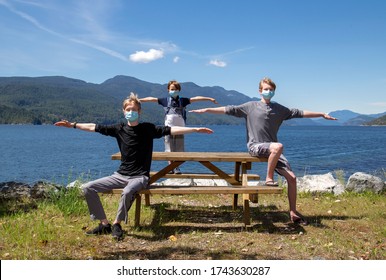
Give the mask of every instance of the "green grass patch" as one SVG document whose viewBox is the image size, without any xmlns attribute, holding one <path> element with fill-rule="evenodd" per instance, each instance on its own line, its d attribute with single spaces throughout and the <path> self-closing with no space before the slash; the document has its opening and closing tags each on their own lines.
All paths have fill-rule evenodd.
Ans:
<svg viewBox="0 0 386 280">
<path fill-rule="evenodd" d="M 141 206 L 141 228 L 134 228 L 134 210 L 129 211 L 129 225 L 122 224 L 126 237 L 119 243 L 108 236 L 86 236 L 83 232 L 95 226 L 96 222 L 90 221 L 87 206 L 78 187 L 54 192 L 45 200 L 34 202 L 33 208 L 23 207 L 19 204 L 15 205 L 12 211 L 4 210 L 0 218 L 0 259 L 186 259 L 332 259 L 336 260 L 365 259 L 386 260 L 386 230 L 385 223 L 386 195 L 345 193 L 341 195 L 300 193 L 297 202 L 298 209 L 310 220 L 311 224 L 305 227 L 292 225 L 289 220 L 287 195 L 285 191 L 279 195 L 260 195 L 258 204 L 251 203 L 251 226 L 245 230 L 242 220 L 241 196 L 238 209 L 232 210 L 233 195 L 155 195 L 151 197 L 151 206 Z M 114 219 L 118 205 L 119 195 L 102 195 L 101 199 L 110 220 Z"/>
</svg>

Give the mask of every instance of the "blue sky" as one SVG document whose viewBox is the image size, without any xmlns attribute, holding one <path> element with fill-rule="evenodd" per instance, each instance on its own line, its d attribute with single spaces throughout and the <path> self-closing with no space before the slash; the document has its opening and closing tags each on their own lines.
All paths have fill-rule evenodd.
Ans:
<svg viewBox="0 0 386 280">
<path fill-rule="evenodd" d="M 270 77 L 278 84 L 274 100 L 288 107 L 327 112 L 344 109 L 366 114 L 386 112 L 386 0 L 317 0 L 313 1 L 259 0 L 196 0 L 192 1 L 176 0 L 86 0 L 70 0 L 66 1 L 46 0 L 0 0 L 0 76 L 66 76 L 98 84 L 117 75 L 126 75 L 150 82 L 164 84 L 173 79 L 183 82 L 191 81 L 201 86 L 221 86 L 228 90 L 236 90 L 249 96 L 257 96 L 258 81 L 265 76 Z"/>
</svg>

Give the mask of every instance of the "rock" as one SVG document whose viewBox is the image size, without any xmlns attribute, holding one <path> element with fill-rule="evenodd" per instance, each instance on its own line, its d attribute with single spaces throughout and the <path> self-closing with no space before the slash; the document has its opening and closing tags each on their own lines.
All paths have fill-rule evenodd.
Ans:
<svg viewBox="0 0 386 280">
<path fill-rule="evenodd" d="M 197 186 L 216 186 L 216 184 L 214 180 L 212 179 L 194 179 L 193 182 L 194 180 L 194 185 Z"/>
<path fill-rule="evenodd" d="M 38 182 L 31 186 L 27 184 L 18 182 L 11 182 L 0 183 L 0 201 L 15 200 L 22 200 L 28 198 L 34 199 L 38 199 L 45 198 L 49 196 L 50 192 L 59 190 L 58 189 L 62 187 L 51 183 L 42 182 Z"/>
<path fill-rule="evenodd" d="M 159 185 L 166 185 L 189 186 L 194 186 L 194 183 L 193 179 L 167 179 L 159 183 Z"/>
<path fill-rule="evenodd" d="M 344 192 L 344 187 L 338 180 L 333 177 L 332 173 L 329 173 L 321 175 L 308 175 L 298 178 L 297 184 L 299 192 L 310 192 L 315 193 L 313 192 L 326 193 L 332 193 L 338 195 Z"/>
<path fill-rule="evenodd" d="M 1 183 L 0 186 L 0 201 L 7 200 L 17 200 L 23 198 L 29 198 L 30 196 L 30 186 L 27 184 L 12 181 L 10 182 Z"/>
<path fill-rule="evenodd" d="M 62 188 L 62 186 L 59 186 L 54 184 L 41 181 L 40 181 L 36 183 L 30 188 L 30 194 L 31 198 L 38 199 L 46 198 L 49 197 L 50 193 L 55 192 Z"/>
<path fill-rule="evenodd" d="M 381 178 L 368 174 L 361 172 L 357 172 L 350 176 L 348 182 L 346 186 L 346 190 L 351 191 L 358 193 L 360 193 L 366 191 L 370 191 L 376 193 L 380 193 L 384 191 L 385 189 L 385 184 L 382 180 Z"/>
<path fill-rule="evenodd" d="M 66 188 L 82 188 L 83 184 L 84 184 L 86 183 L 80 180 L 76 180 L 72 182 L 67 185 Z"/>
<path fill-rule="evenodd" d="M 213 181 L 215 186 L 228 186 L 230 185 L 226 180 L 220 179 L 214 179 Z"/>
<path fill-rule="evenodd" d="M 168 179 L 163 181 L 158 184 L 161 185 L 165 185 L 165 186 L 169 185 L 188 186 L 226 186 L 230 185 L 229 183 L 224 180 L 220 179 L 176 179 L 172 178 L 174 179 Z"/>
</svg>

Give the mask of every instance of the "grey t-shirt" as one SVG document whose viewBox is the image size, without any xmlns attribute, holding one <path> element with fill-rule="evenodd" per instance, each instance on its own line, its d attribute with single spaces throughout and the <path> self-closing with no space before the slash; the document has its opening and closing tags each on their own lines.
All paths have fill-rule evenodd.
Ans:
<svg viewBox="0 0 386 280">
<path fill-rule="evenodd" d="M 293 118 L 303 118 L 303 111 L 296 109 L 289 109 L 277 103 L 273 102 L 266 104 L 260 101 L 252 101 L 236 106 L 232 105 L 226 106 L 225 113 L 236 117 L 242 117 L 246 119 L 247 135 L 247 145 L 250 150 L 251 145 L 259 143 L 278 142 L 277 134 L 280 126 L 284 120 L 287 120 Z"/>
</svg>

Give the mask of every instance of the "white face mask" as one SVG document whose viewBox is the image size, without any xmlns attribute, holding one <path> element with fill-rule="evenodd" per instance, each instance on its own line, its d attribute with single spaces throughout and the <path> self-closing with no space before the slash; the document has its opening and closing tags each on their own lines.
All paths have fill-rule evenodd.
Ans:
<svg viewBox="0 0 386 280">
<path fill-rule="evenodd" d="M 270 99 L 275 95 L 275 91 L 273 90 L 274 91 L 268 90 L 262 90 L 262 92 L 261 93 L 264 99 Z"/>
</svg>

